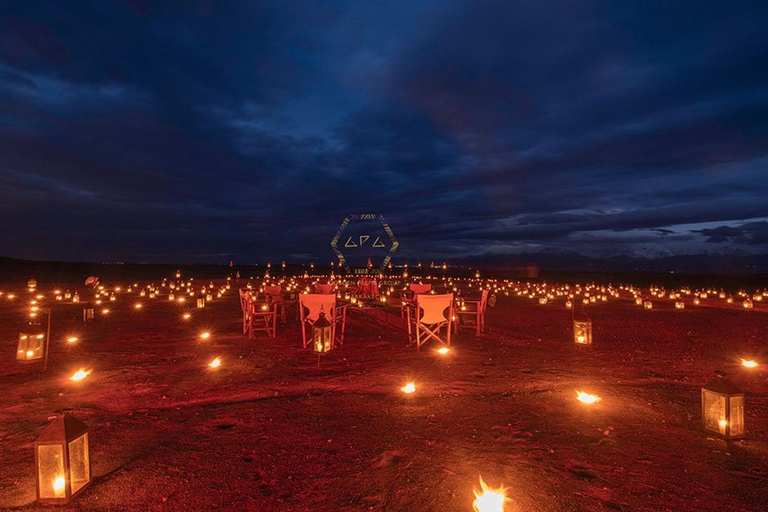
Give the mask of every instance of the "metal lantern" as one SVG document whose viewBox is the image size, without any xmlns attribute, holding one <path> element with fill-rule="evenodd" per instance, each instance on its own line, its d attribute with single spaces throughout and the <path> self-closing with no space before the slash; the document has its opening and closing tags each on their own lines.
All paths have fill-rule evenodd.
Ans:
<svg viewBox="0 0 768 512">
<path fill-rule="evenodd" d="M 93 307 L 88 306 L 88 307 L 83 308 L 83 322 L 86 323 L 93 321 L 95 317 L 95 311 Z"/>
<path fill-rule="evenodd" d="M 573 339 L 576 344 L 587 345 L 592 343 L 592 322 L 587 316 L 576 316 L 573 321 Z"/>
<path fill-rule="evenodd" d="M 745 436 L 744 413 L 744 394 L 738 387 L 725 377 L 725 373 L 721 371 L 715 371 L 715 378 L 702 388 L 701 393 L 703 427 L 707 430 L 718 434 L 727 439 L 741 438 Z"/>
<path fill-rule="evenodd" d="M 89 448 L 88 430 L 86 425 L 70 415 L 57 415 L 34 443 L 35 452 L 37 491 L 38 502 L 49 504 L 67 504 L 91 483 L 91 470 Z"/>
<path fill-rule="evenodd" d="M 643 303 L 644 309 L 649 310 L 653 308 L 653 303 L 649 300 L 644 300 Z"/>
<path fill-rule="evenodd" d="M 675 304 L 675 309 L 677 309 L 681 310 L 685 308 L 685 304 L 684 301 L 676 301 Z"/>
<path fill-rule="evenodd" d="M 315 353 L 322 354 L 329 352 L 332 348 L 332 324 L 325 318 L 325 313 L 321 308 L 317 321 L 315 321 L 312 327 L 313 345 Z"/>
<path fill-rule="evenodd" d="M 27 333 L 19 333 L 17 349 L 17 360 L 23 362 L 35 361 L 43 358 L 45 351 L 45 334 L 41 331 L 37 332 Z"/>
<path fill-rule="evenodd" d="M 205 308 L 205 299 L 202 297 L 198 297 L 196 300 L 196 307 L 200 309 Z"/>
</svg>

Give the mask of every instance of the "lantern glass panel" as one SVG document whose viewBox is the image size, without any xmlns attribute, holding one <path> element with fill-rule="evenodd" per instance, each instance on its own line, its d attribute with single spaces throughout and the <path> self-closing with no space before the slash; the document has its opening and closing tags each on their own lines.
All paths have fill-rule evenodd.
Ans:
<svg viewBox="0 0 768 512">
<path fill-rule="evenodd" d="M 72 495 L 76 492 L 90 481 L 90 474 L 88 434 L 86 433 L 69 443 L 69 459 L 70 469 L 71 489 Z"/>
<path fill-rule="evenodd" d="M 331 327 L 327 327 L 323 329 L 323 348 L 325 352 L 326 352 L 331 350 L 331 340 L 332 342 L 331 335 Z"/>
<path fill-rule="evenodd" d="M 702 398 L 703 406 L 703 420 L 705 429 L 717 432 L 724 434 L 727 423 L 726 412 L 726 403 L 725 396 L 705 390 L 703 390 Z"/>
<path fill-rule="evenodd" d="M 44 444 L 38 446 L 38 465 L 39 487 L 40 498 L 65 498 L 66 494 L 66 479 L 64 469 L 64 461 L 63 446 L 59 444 Z"/>
<path fill-rule="evenodd" d="M 729 421 L 729 436 L 735 437 L 736 436 L 743 436 L 745 432 L 744 423 L 744 396 L 735 396 L 730 398 Z"/>
</svg>

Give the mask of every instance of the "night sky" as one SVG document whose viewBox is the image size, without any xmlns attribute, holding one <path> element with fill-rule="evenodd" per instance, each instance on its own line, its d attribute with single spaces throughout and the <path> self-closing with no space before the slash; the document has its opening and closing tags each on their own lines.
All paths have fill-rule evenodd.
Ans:
<svg viewBox="0 0 768 512">
<path fill-rule="evenodd" d="M 155 2 L 2 0 L 0 14 L 0 256 L 97 261 L 243 262 L 333 260 L 330 240 L 348 213 L 383 213 L 401 243 L 395 259 L 448 259 L 480 254 L 571 250 L 594 256 L 731 252 L 768 253 L 768 2 L 696 1 L 393 1 Z"/>
</svg>

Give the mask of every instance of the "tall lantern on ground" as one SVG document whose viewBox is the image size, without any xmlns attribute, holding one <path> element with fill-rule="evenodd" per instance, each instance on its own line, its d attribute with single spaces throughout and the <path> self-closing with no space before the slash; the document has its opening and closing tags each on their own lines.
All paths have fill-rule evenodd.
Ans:
<svg viewBox="0 0 768 512">
<path fill-rule="evenodd" d="M 714 432 L 727 439 L 741 438 L 745 436 L 744 413 L 744 393 L 732 382 L 725 377 L 725 373 L 721 371 L 715 371 L 715 378 L 702 388 L 701 393 L 703 426 L 705 430 Z"/>
<path fill-rule="evenodd" d="M 55 504 L 67 504 L 91 483 L 91 475 L 88 430 L 86 425 L 70 415 L 58 415 L 46 428 L 35 442 L 35 452 L 37 491 L 37 498 L 40 503 Z"/>
<path fill-rule="evenodd" d="M 198 297 L 196 300 L 196 304 L 197 308 L 205 308 L 205 299 L 202 297 Z"/>
<path fill-rule="evenodd" d="M 323 354 L 329 352 L 332 348 L 332 324 L 325 318 L 325 313 L 321 308 L 317 321 L 315 321 L 312 327 L 314 353 Z"/>
<path fill-rule="evenodd" d="M 43 358 L 45 350 L 45 334 L 40 331 L 29 333 L 19 333 L 17 349 L 17 360 L 23 362 L 35 361 Z"/>
<path fill-rule="evenodd" d="M 588 345 L 592 343 L 592 321 L 585 315 L 578 316 L 575 316 L 573 320 L 573 339 L 576 344 L 584 345 Z"/>
</svg>

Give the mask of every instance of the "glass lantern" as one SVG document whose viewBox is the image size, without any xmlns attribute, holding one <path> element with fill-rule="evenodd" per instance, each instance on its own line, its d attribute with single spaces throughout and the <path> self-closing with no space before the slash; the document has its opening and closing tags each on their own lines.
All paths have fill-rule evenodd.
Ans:
<svg viewBox="0 0 768 512">
<path fill-rule="evenodd" d="M 95 317 L 95 309 L 92 307 L 86 307 L 82 309 L 83 317 L 83 321 L 84 323 L 88 323 L 93 321 Z"/>
<path fill-rule="evenodd" d="M 685 308 L 685 303 L 682 301 L 676 301 L 674 307 L 675 305 L 675 309 L 681 310 Z"/>
<path fill-rule="evenodd" d="M 588 345 L 592 343 L 592 322 L 588 317 L 584 316 L 574 317 L 573 324 L 573 337 L 575 343 L 581 345 Z"/>
<path fill-rule="evenodd" d="M 198 309 L 206 308 L 205 307 L 205 299 L 202 297 L 198 297 L 196 300 L 196 305 Z"/>
<path fill-rule="evenodd" d="M 653 308 L 653 303 L 649 300 L 645 300 L 643 303 L 643 305 L 644 309 L 649 310 Z"/>
<path fill-rule="evenodd" d="M 45 334 L 42 332 L 35 332 L 31 333 L 19 333 L 17 349 L 17 360 L 23 362 L 35 361 L 43 358 L 45 347 Z"/>
<path fill-rule="evenodd" d="M 312 330 L 314 352 L 320 354 L 324 354 L 330 351 L 332 347 L 332 326 L 325 316 L 325 312 L 321 309 L 317 321 L 313 323 Z"/>
<path fill-rule="evenodd" d="M 67 504 L 90 484 L 91 478 L 88 431 L 87 426 L 70 415 L 58 415 L 46 428 L 35 442 L 35 450 L 37 493 L 38 502 L 48 504 Z"/>
<path fill-rule="evenodd" d="M 725 377 L 725 372 L 715 371 L 715 378 L 702 388 L 701 393 L 703 427 L 707 430 L 718 434 L 726 439 L 743 438 L 745 434 L 744 415 L 744 394 L 738 387 Z"/>
</svg>

